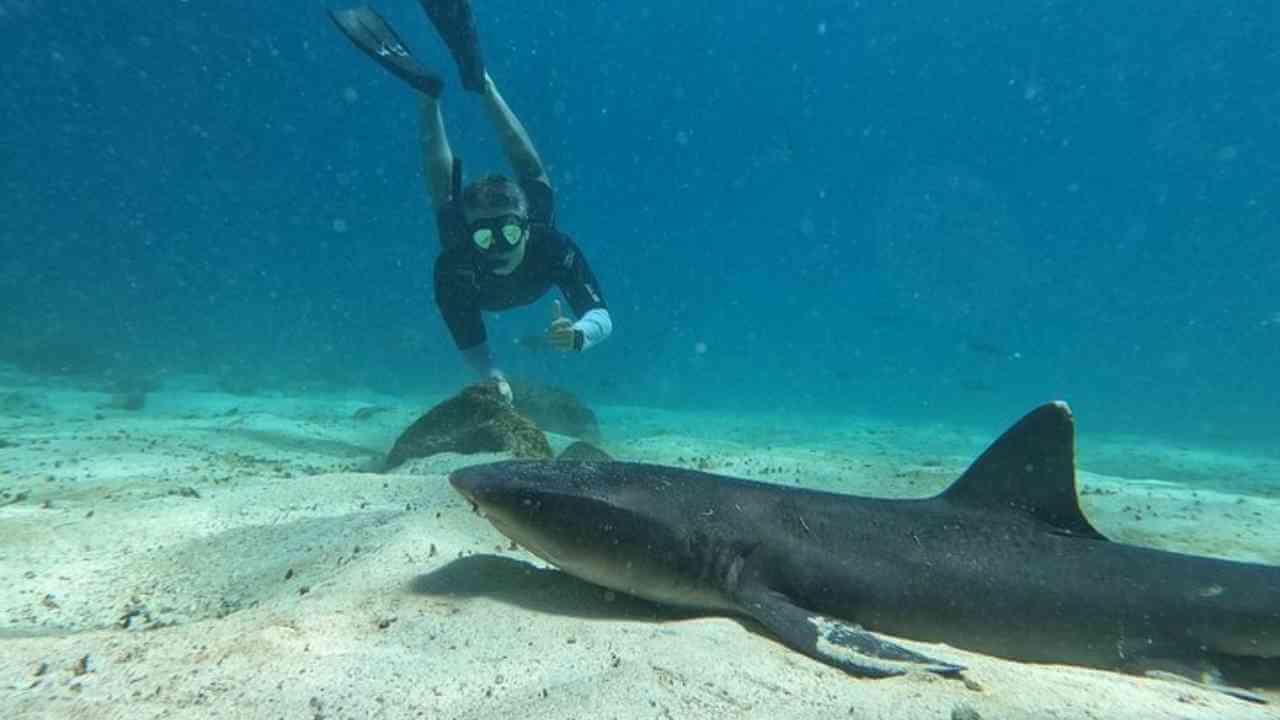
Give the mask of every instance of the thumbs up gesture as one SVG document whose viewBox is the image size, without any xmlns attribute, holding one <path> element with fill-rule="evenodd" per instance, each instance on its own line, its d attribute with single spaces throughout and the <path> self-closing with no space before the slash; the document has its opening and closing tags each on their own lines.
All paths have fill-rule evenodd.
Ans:
<svg viewBox="0 0 1280 720">
<path fill-rule="evenodd" d="M 554 349 L 562 351 L 573 351 L 575 347 L 575 338 L 576 332 L 572 326 L 572 321 L 564 316 L 560 301 L 555 300 L 552 321 L 547 331 L 547 342 Z"/>
</svg>

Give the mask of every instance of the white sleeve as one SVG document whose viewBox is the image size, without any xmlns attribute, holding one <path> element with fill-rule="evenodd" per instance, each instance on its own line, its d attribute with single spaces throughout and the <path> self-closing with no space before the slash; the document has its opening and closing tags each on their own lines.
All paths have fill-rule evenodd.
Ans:
<svg viewBox="0 0 1280 720">
<path fill-rule="evenodd" d="M 582 350 L 586 350 L 603 341 L 612 333 L 612 322 L 608 310 L 604 308 L 594 308 L 586 313 L 574 323 L 572 328 L 583 333 L 583 343 Z"/>
</svg>

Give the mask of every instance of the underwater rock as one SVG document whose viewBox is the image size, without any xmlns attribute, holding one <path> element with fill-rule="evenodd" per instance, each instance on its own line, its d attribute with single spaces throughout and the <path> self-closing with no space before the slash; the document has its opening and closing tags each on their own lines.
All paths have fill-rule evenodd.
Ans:
<svg viewBox="0 0 1280 720">
<path fill-rule="evenodd" d="M 0 394 L 0 415 L 18 416 L 38 414 L 45 414 L 51 410 L 42 397 L 37 397 L 23 391 L 13 391 L 6 393 Z"/>
<path fill-rule="evenodd" d="M 525 380 L 511 381 L 516 410 L 534 421 L 543 430 L 569 436 L 594 440 L 599 439 L 599 429 L 595 413 L 566 390 Z"/>
<path fill-rule="evenodd" d="M 100 344 L 88 338 L 47 336 L 25 337 L 13 343 L 6 343 L 0 351 L 0 358 L 11 362 L 20 369 L 33 375 L 50 376 L 67 376 L 99 374 L 112 366 L 112 359 L 109 353 L 103 350 Z"/>
<path fill-rule="evenodd" d="M 139 411 L 145 406 L 146 398 L 146 392 L 119 392 L 112 395 L 108 401 L 97 405 L 97 409 L 103 409 L 133 411 Z"/>
<path fill-rule="evenodd" d="M 592 444 L 584 441 L 575 441 L 564 449 L 555 459 L 558 461 L 593 462 L 608 462 L 614 460 L 608 453 Z"/>
<path fill-rule="evenodd" d="M 219 391 L 233 396 L 246 397 L 252 397 L 258 395 L 262 388 L 262 380 L 244 368 L 236 368 L 229 367 L 221 369 L 216 375 L 215 388 Z"/>
<path fill-rule="evenodd" d="M 379 405 L 372 405 L 370 406 L 362 406 L 353 412 L 352 419 L 356 421 L 366 421 L 372 418 L 376 415 L 386 412 L 393 408 Z"/>
<path fill-rule="evenodd" d="M 485 452 L 509 452 L 521 458 L 552 458 L 552 452 L 546 437 L 532 421 L 516 412 L 505 400 L 493 382 L 468 386 L 457 395 L 436 405 L 401 434 L 388 455 L 383 470 L 390 470 L 410 459 L 424 457 L 444 452 L 451 452 L 467 454 Z"/>
<path fill-rule="evenodd" d="M 129 373 L 113 378 L 109 384 L 109 392 L 118 395 L 125 395 L 136 394 L 145 395 L 161 389 L 161 381 L 153 376 Z"/>
</svg>

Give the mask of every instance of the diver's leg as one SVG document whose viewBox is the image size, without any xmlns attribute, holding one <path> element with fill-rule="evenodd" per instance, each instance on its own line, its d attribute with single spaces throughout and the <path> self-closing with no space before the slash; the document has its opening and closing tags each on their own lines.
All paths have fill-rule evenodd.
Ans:
<svg viewBox="0 0 1280 720">
<path fill-rule="evenodd" d="M 428 95 L 419 94 L 420 139 L 425 174 L 432 207 L 438 209 L 451 199 L 452 189 L 452 173 L 454 157 L 447 138 L 439 100 Z"/>
<path fill-rule="evenodd" d="M 485 69 L 470 0 L 420 0 L 422 6 L 455 60 L 464 88 L 481 93 L 488 113 L 499 133 L 501 145 L 518 181 L 547 180 L 545 169 L 525 129 L 499 93 L 494 82 Z"/>
<path fill-rule="evenodd" d="M 549 184 L 549 180 L 543 164 L 525 128 L 509 107 L 499 92 L 493 79 L 486 73 L 484 77 L 484 103 L 491 120 L 498 131 L 504 153 L 518 180 L 523 181 L 539 180 Z"/>
</svg>

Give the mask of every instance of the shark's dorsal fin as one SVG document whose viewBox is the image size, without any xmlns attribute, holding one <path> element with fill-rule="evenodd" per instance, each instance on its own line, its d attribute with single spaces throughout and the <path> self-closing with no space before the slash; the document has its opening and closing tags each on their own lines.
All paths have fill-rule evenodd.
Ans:
<svg viewBox="0 0 1280 720">
<path fill-rule="evenodd" d="M 995 441 L 940 497 L 947 501 L 986 508 L 1005 508 L 1023 512 L 1070 535 L 1098 539 L 1107 539 L 1091 525 L 1079 507 L 1075 484 L 1074 447 L 1074 426 L 1071 412 L 1066 403 L 1054 402 L 1040 406 L 1026 415 Z"/>
</svg>

